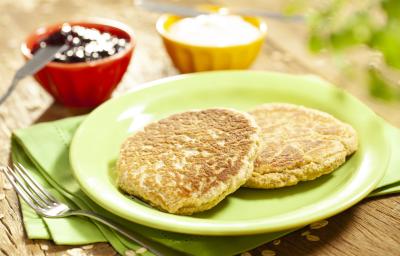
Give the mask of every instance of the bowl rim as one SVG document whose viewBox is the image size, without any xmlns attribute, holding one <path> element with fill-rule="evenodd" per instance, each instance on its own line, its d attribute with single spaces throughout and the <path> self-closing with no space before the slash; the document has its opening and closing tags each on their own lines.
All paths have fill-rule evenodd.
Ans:
<svg viewBox="0 0 400 256">
<path fill-rule="evenodd" d="M 245 18 L 249 18 L 257 20 L 259 24 L 256 28 L 260 31 L 260 35 L 256 38 L 246 43 L 231 44 L 226 46 L 208 45 L 194 44 L 190 43 L 180 40 L 178 40 L 172 36 L 170 34 L 165 28 L 165 23 L 171 18 L 176 18 L 180 19 L 187 18 L 186 16 L 182 16 L 171 14 L 162 14 L 157 20 L 156 25 L 156 29 L 159 34 L 164 38 L 174 42 L 178 44 L 194 47 L 206 49 L 224 49 L 250 45 L 265 38 L 268 30 L 267 24 L 264 19 L 254 16 L 236 15 Z M 225 14 L 220 14 L 223 15 Z M 232 14 L 235 15 L 237 14 Z"/>
<path fill-rule="evenodd" d="M 94 25 L 103 25 L 115 28 L 124 32 L 128 35 L 129 39 L 129 43 L 127 48 L 120 52 L 111 56 L 102 59 L 91 61 L 86 62 L 68 63 L 56 62 L 52 61 L 47 64 L 46 67 L 63 68 L 72 68 L 95 67 L 107 63 L 109 63 L 122 58 L 128 54 L 133 50 L 136 45 L 136 37 L 134 31 L 127 25 L 119 21 L 110 19 L 102 18 L 93 17 L 80 20 L 65 21 L 54 23 L 48 25 L 42 26 L 38 28 L 28 35 L 22 43 L 20 49 L 25 58 L 29 60 L 32 59 L 33 55 L 30 49 L 27 44 L 28 39 L 36 35 L 41 31 L 60 26 L 65 23 L 68 23 L 74 25 L 84 24 L 89 26 L 93 24 Z"/>
</svg>

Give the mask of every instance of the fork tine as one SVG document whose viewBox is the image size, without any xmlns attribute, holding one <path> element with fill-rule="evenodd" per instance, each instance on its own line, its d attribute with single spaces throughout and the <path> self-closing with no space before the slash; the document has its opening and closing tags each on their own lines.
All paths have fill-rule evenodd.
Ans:
<svg viewBox="0 0 400 256">
<path fill-rule="evenodd" d="M 15 174 L 11 171 L 9 170 L 12 168 L 8 167 L 3 167 L 3 172 L 8 180 L 14 188 L 18 195 L 21 196 L 24 201 L 33 209 L 37 212 L 41 212 L 39 207 L 34 202 L 28 194 L 17 185 L 13 178 L 15 178 Z"/>
<path fill-rule="evenodd" d="M 39 183 L 27 172 L 25 167 L 22 164 L 18 163 L 14 165 L 14 169 L 16 169 L 19 174 L 28 184 L 44 202 L 48 204 L 49 203 L 55 204 L 58 201 L 48 192 L 47 192 L 45 188 Z"/>
<path fill-rule="evenodd" d="M 11 167 L 7 167 L 8 172 L 14 179 L 14 183 L 16 186 L 17 184 L 21 191 L 22 189 L 29 198 L 38 206 L 44 208 L 49 207 L 34 195 L 36 195 L 36 194 L 28 188 L 24 181 L 19 177 Z"/>
</svg>

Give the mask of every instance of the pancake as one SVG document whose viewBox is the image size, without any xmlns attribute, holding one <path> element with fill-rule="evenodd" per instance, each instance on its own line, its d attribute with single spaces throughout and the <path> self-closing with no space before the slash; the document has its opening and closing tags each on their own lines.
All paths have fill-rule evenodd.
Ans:
<svg viewBox="0 0 400 256">
<path fill-rule="evenodd" d="M 146 126 L 143 131 L 137 132 L 126 139 L 122 145 L 117 165 L 118 186 L 125 192 L 140 198 L 154 206 L 170 213 L 188 215 L 209 209 L 214 206 L 245 183 L 253 171 L 253 164 L 259 149 L 259 128 L 252 117 L 248 114 L 229 109 L 205 109 L 207 110 L 192 111 L 176 114 Z"/>
<path fill-rule="evenodd" d="M 276 188 L 295 185 L 300 181 L 312 180 L 322 175 L 332 172 L 346 161 L 346 156 L 350 155 L 357 150 L 358 145 L 356 132 L 351 126 L 338 120 L 329 114 L 317 110 L 295 105 L 287 104 L 273 103 L 259 106 L 250 113 L 255 119 L 261 130 L 261 151 L 254 164 L 254 172 L 250 178 L 246 183 L 244 187 L 268 189 Z"/>
</svg>

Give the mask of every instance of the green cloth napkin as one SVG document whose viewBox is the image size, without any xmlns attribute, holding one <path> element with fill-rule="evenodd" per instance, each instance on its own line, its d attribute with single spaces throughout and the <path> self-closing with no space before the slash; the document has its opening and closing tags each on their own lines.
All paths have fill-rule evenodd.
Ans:
<svg viewBox="0 0 400 256">
<path fill-rule="evenodd" d="M 12 158 L 26 167 L 30 172 L 37 179 L 58 198 L 72 206 L 97 212 L 116 221 L 125 227 L 141 234 L 157 242 L 162 243 L 177 250 L 193 255 L 216 256 L 236 254 L 256 247 L 285 235 L 293 230 L 258 235 L 244 236 L 218 237 L 188 235 L 163 231 L 150 228 L 122 219 L 103 209 L 88 198 L 80 189 L 73 176 L 69 162 L 69 146 L 74 133 L 84 117 L 75 117 L 52 122 L 38 124 L 15 132 L 12 138 Z M 22 212 L 24 224 L 29 239 L 51 239 L 57 244 L 78 245 L 99 242 L 109 242 L 120 254 L 124 254 L 126 250 L 135 250 L 140 247 L 135 243 L 126 239 L 103 225 L 90 220 L 78 217 L 74 217 L 55 219 L 43 218 L 39 216 L 21 200 L 22 204 Z M 392 157 L 385 177 L 375 191 L 371 194 L 372 196 L 396 192 L 400 192 L 400 158 Z M 393 156 L 400 155 L 400 130 L 388 124 L 384 133 L 391 144 Z M 146 254 L 151 255 L 148 251 Z"/>
</svg>

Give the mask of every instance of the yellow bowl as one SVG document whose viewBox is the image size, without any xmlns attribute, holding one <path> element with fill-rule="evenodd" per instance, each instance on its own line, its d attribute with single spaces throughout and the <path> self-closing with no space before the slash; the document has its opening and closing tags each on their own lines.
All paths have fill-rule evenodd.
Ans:
<svg viewBox="0 0 400 256">
<path fill-rule="evenodd" d="M 174 39 L 169 32 L 169 26 L 183 18 L 175 15 L 163 14 L 158 20 L 156 26 L 158 32 L 162 38 L 166 49 L 172 60 L 175 66 L 180 72 L 185 73 L 212 70 L 235 69 L 245 69 L 249 67 L 255 59 L 257 57 L 266 35 L 267 27 L 266 23 L 259 18 L 243 16 L 244 19 L 258 28 L 260 32 L 260 36 L 251 42 L 244 44 L 225 46 L 205 46 L 190 44 Z"/>
</svg>

